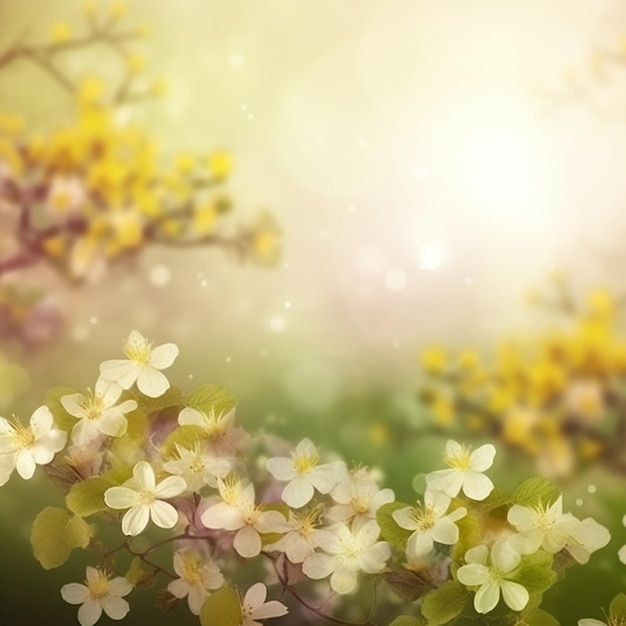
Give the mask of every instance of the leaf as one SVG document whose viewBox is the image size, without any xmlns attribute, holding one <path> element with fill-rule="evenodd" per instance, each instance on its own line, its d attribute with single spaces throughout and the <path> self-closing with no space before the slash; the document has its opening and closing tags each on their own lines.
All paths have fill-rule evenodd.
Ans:
<svg viewBox="0 0 626 626">
<path fill-rule="evenodd" d="M 236 591 L 230 588 L 225 587 L 212 594 L 203 605 L 200 612 L 200 622 L 202 626 L 239 626 L 242 620 L 242 616 L 239 597 Z"/>
<path fill-rule="evenodd" d="M 556 582 L 557 578 L 557 574 L 552 568 L 553 556 L 542 550 L 539 550 L 533 554 L 523 557 L 520 565 L 517 570 L 513 579 L 526 588 L 531 595 L 536 594 L 542 594 Z"/>
<path fill-rule="evenodd" d="M 376 513 L 376 520 L 381 530 L 381 534 L 385 540 L 395 546 L 399 551 L 404 552 L 408 540 L 412 533 L 408 530 L 401 528 L 395 521 L 392 516 L 393 512 L 408 507 L 412 506 L 402 502 L 395 501 L 384 505 L 379 508 Z"/>
<path fill-rule="evenodd" d="M 215 384 L 207 384 L 200 387 L 194 391 L 185 399 L 185 405 L 196 408 L 208 415 L 213 411 L 218 415 L 227 413 L 236 406 L 237 402 L 235 397 L 227 390 Z"/>
<path fill-rule="evenodd" d="M 618 593 L 612 600 L 610 604 L 609 611 L 610 616 L 617 621 L 621 618 L 626 618 L 626 595 L 623 593 Z"/>
<path fill-rule="evenodd" d="M 57 507 L 48 506 L 38 514 L 33 524 L 30 539 L 35 557 L 44 569 L 51 569 L 62 565 L 67 559 L 71 550 L 78 547 L 85 548 L 93 534 L 93 528 L 80 517 L 72 516 L 65 510 Z"/>
<path fill-rule="evenodd" d="M 81 517 L 86 517 L 107 509 L 104 499 L 104 492 L 115 484 L 103 477 L 91 477 L 74 484 L 70 489 L 66 497 L 66 504 L 69 510 Z"/>
<path fill-rule="evenodd" d="M 403 600 L 414 601 L 425 594 L 432 586 L 427 584 L 419 575 L 412 571 L 408 570 L 400 570 L 387 572 L 382 575 L 384 579 L 394 593 Z"/>
<path fill-rule="evenodd" d="M 152 414 L 163 410 L 170 407 L 182 407 L 184 403 L 182 393 L 178 388 L 172 386 L 163 394 L 156 398 L 150 398 L 138 392 L 132 393 L 130 397 L 136 401 L 138 405 L 137 410 L 148 416 Z"/>
<path fill-rule="evenodd" d="M 446 582 L 425 597 L 421 608 L 423 616 L 426 618 L 429 626 L 439 626 L 448 623 L 460 615 L 464 608 L 470 596 L 470 593 L 467 588 L 457 581 L 452 580 Z"/>
<path fill-rule="evenodd" d="M 480 522 L 477 516 L 470 513 L 455 522 L 459 530 L 459 538 L 457 542 L 453 547 L 451 555 L 453 560 L 457 562 L 464 559 L 466 552 L 472 547 L 479 544 L 482 535 Z"/>
<path fill-rule="evenodd" d="M 398 617 L 391 622 L 389 626 L 423 626 L 424 622 L 413 616 L 403 615 Z"/>
<path fill-rule="evenodd" d="M 526 480 L 514 490 L 511 499 L 513 504 L 517 504 L 521 506 L 530 507 L 552 504 L 560 495 L 560 490 L 554 483 L 543 477 L 533 477 Z"/>
<path fill-rule="evenodd" d="M 73 417 L 66 411 L 61 403 L 62 396 L 79 393 L 74 389 L 66 386 L 57 386 L 47 390 L 44 397 L 44 403 L 52 413 L 56 427 L 69 433 L 77 423 L 77 418 Z"/>
<path fill-rule="evenodd" d="M 520 621 L 516 622 L 515 626 L 560 626 L 559 621 L 551 614 L 541 609 L 533 609 L 535 610 L 523 612 Z"/>
<path fill-rule="evenodd" d="M 168 436 L 163 445 L 163 453 L 167 456 L 173 455 L 176 451 L 176 444 L 188 449 L 192 449 L 197 443 L 206 440 L 207 436 L 207 432 L 203 428 L 198 426 L 185 425 L 179 427 Z"/>
</svg>

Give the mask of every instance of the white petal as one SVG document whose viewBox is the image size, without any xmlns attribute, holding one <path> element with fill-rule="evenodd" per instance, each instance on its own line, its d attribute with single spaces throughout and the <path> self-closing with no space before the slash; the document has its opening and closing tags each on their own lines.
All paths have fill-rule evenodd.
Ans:
<svg viewBox="0 0 626 626">
<path fill-rule="evenodd" d="M 84 396 L 78 393 L 62 396 L 60 400 L 63 407 L 69 414 L 77 418 L 82 418 L 86 417 L 85 411 L 81 403 L 84 401 Z"/>
<path fill-rule="evenodd" d="M 188 582 L 182 578 L 179 578 L 175 580 L 170 582 L 166 589 L 176 597 L 180 599 L 184 598 L 188 594 L 190 590 L 190 586 Z"/>
<path fill-rule="evenodd" d="M 299 475 L 286 485 L 282 493 L 282 500 L 289 506 L 295 508 L 299 508 L 307 504 L 314 497 L 314 488 L 304 475 Z"/>
<path fill-rule="evenodd" d="M 185 480 L 179 476 L 171 476 L 166 478 L 157 485 L 154 490 L 154 494 L 159 498 L 171 498 L 181 494 L 187 489 L 187 486 Z"/>
<path fill-rule="evenodd" d="M 36 439 L 38 439 L 50 431 L 53 425 L 53 417 L 49 408 L 44 405 L 35 410 L 30 420 L 30 425 L 34 434 Z"/>
<path fill-rule="evenodd" d="M 159 527 L 168 529 L 173 527 L 179 519 L 178 511 L 170 504 L 157 499 L 150 506 L 150 514 L 153 521 Z"/>
<path fill-rule="evenodd" d="M 16 459 L 18 454 L 8 454 L 0 454 L 0 486 L 4 485 L 9 479 L 15 467 Z"/>
<path fill-rule="evenodd" d="M 453 440 L 448 440 L 445 445 L 444 452 L 445 457 L 451 458 L 459 456 L 463 451 L 462 445 L 457 442 Z"/>
<path fill-rule="evenodd" d="M 392 512 L 392 516 L 397 525 L 404 529 L 409 530 L 415 530 L 419 528 L 419 525 L 413 515 L 412 515 L 415 509 L 412 507 L 406 507 Z"/>
<path fill-rule="evenodd" d="M 479 613 L 484 614 L 492 610 L 498 603 L 500 595 L 500 588 L 497 583 L 490 581 L 480 587 L 476 593 L 474 603 L 475 610 Z"/>
<path fill-rule="evenodd" d="M 106 489 L 104 496 L 105 503 L 109 508 L 116 509 L 125 509 L 136 505 L 140 499 L 140 495 L 138 492 L 126 487 L 117 486 Z"/>
<path fill-rule="evenodd" d="M 184 407 L 178 415 L 178 423 L 181 425 L 186 425 L 199 426 L 203 428 L 207 428 L 208 422 L 207 417 L 200 411 L 191 407 Z"/>
<path fill-rule="evenodd" d="M 470 587 L 482 585 L 489 578 L 490 572 L 489 568 L 484 565 L 477 563 L 470 563 L 459 568 L 457 572 L 457 578 L 462 584 Z"/>
<path fill-rule="evenodd" d="M 246 593 L 244 597 L 244 604 L 248 604 L 255 608 L 261 606 L 265 602 L 267 595 L 267 589 L 264 584 L 259 582 L 251 586 Z"/>
<path fill-rule="evenodd" d="M 137 380 L 137 386 L 140 392 L 149 397 L 156 398 L 164 394 L 170 386 L 170 384 L 166 376 L 158 370 L 148 366 L 143 366 Z"/>
<path fill-rule="evenodd" d="M 510 572 L 517 567 L 521 560 L 520 554 L 513 549 L 511 543 L 505 540 L 501 539 L 494 543 L 491 550 L 491 560 L 493 565 L 499 572 L 504 573 Z"/>
<path fill-rule="evenodd" d="M 124 435 L 127 431 L 127 420 L 122 413 L 116 410 L 107 410 L 97 422 L 97 427 L 99 431 L 106 435 L 113 437 L 119 437 Z"/>
<path fill-rule="evenodd" d="M 278 601 L 272 600 L 254 609 L 251 616 L 255 620 L 262 620 L 282 616 L 288 613 L 288 609 L 285 605 Z"/>
<path fill-rule="evenodd" d="M 312 457 L 317 454 L 317 450 L 316 446 L 312 443 L 310 439 L 306 438 L 301 440 L 296 447 L 295 454 L 298 457 Z"/>
<path fill-rule="evenodd" d="M 308 577 L 312 579 L 321 579 L 329 576 L 334 569 L 336 564 L 335 559 L 325 554 L 315 553 L 310 556 L 303 562 L 302 569 L 303 573 Z"/>
<path fill-rule="evenodd" d="M 33 460 L 32 456 L 28 450 L 20 450 L 16 456 L 16 467 L 17 471 L 21 477 L 25 479 L 29 479 L 33 476 L 36 466 Z"/>
<path fill-rule="evenodd" d="M 136 330 L 133 329 L 130 333 L 125 343 L 125 350 L 130 349 L 141 350 L 146 346 L 147 342 L 145 337 L 140 333 Z"/>
<path fill-rule="evenodd" d="M 92 626 L 100 619 L 102 612 L 102 607 L 99 602 L 89 599 L 79 608 L 77 616 L 81 626 Z"/>
<path fill-rule="evenodd" d="M 345 567 L 340 565 L 335 570 L 332 574 L 330 580 L 330 585 L 333 590 L 340 594 L 346 594 L 351 592 L 357 587 L 357 573 Z"/>
<path fill-rule="evenodd" d="M 431 530 L 433 540 L 439 543 L 450 545 L 455 544 L 459 538 L 459 530 L 456 524 L 446 517 L 440 519 L 436 522 Z"/>
<path fill-rule="evenodd" d="M 508 510 L 507 519 L 509 523 L 516 527 L 518 531 L 523 532 L 537 528 L 538 520 L 538 516 L 537 512 L 527 507 L 518 505 L 514 505 Z"/>
<path fill-rule="evenodd" d="M 128 602 L 120 597 L 112 596 L 108 596 L 101 599 L 101 603 L 105 613 L 113 620 L 121 620 L 127 615 L 130 609 Z"/>
<path fill-rule="evenodd" d="M 96 382 L 94 391 L 96 395 L 102 398 L 105 406 L 109 407 L 114 405 L 118 400 L 122 392 L 122 387 L 115 382 L 101 377 L 100 376 Z"/>
<path fill-rule="evenodd" d="M 144 461 L 140 461 L 135 466 L 133 470 L 133 475 L 137 484 L 140 489 L 144 489 L 153 493 L 155 489 L 155 478 L 154 471 L 148 462 Z"/>
<path fill-rule="evenodd" d="M 204 603 L 209 596 L 209 592 L 198 584 L 195 585 L 191 586 L 189 590 L 188 603 L 191 612 L 195 615 L 199 615 L 202 607 Z"/>
<path fill-rule="evenodd" d="M 298 474 L 297 470 L 294 463 L 291 459 L 284 457 L 275 457 L 269 459 L 266 464 L 267 470 L 272 474 L 274 478 L 280 481 L 289 481 L 295 478 Z"/>
<path fill-rule="evenodd" d="M 409 538 L 406 548 L 407 555 L 411 558 L 422 557 L 427 555 L 433 550 L 433 539 L 430 532 L 426 531 L 416 530 Z"/>
<path fill-rule="evenodd" d="M 258 532 L 263 533 L 284 533 L 290 531 L 291 527 L 283 515 L 277 511 L 268 511 L 261 514 L 257 521 L 254 525 Z"/>
<path fill-rule="evenodd" d="M 243 519 L 241 511 L 236 507 L 223 503 L 219 503 L 212 506 L 202 513 L 201 518 L 202 524 L 207 528 L 214 529 L 237 530 L 241 528 L 245 523 Z"/>
<path fill-rule="evenodd" d="M 488 477 L 483 474 L 468 470 L 465 474 L 463 481 L 463 491 L 466 496 L 474 500 L 479 501 L 484 500 L 490 494 L 494 487 L 493 483 Z"/>
<path fill-rule="evenodd" d="M 260 553 L 262 546 L 260 535 L 252 526 L 244 525 L 237 533 L 234 539 L 233 546 L 239 555 L 245 558 L 252 558 L 256 556 Z"/>
<path fill-rule="evenodd" d="M 524 609 L 529 600 L 529 593 L 521 584 L 507 580 L 501 580 L 501 589 L 503 598 L 506 604 L 514 611 L 520 611 Z"/>
<path fill-rule="evenodd" d="M 427 474 L 425 477 L 427 488 L 432 491 L 442 491 L 450 497 L 455 497 L 460 490 L 463 484 L 463 474 L 457 470 L 451 469 L 447 469 L 443 470 L 438 470 Z"/>
<path fill-rule="evenodd" d="M 126 359 L 114 360 L 105 361 L 100 364 L 100 373 L 103 379 L 116 382 L 122 389 L 130 389 L 137 379 L 142 369 L 142 365 Z"/>
<path fill-rule="evenodd" d="M 378 539 L 380 535 L 380 528 L 378 524 L 375 520 L 369 520 L 361 526 L 356 534 L 359 544 L 363 546 L 369 546 L 374 544 Z"/>
<path fill-rule="evenodd" d="M 347 470 L 343 462 L 340 461 L 319 465 L 312 469 L 308 474 L 308 478 L 312 485 L 322 494 L 328 494 L 339 482 L 345 478 Z"/>
<path fill-rule="evenodd" d="M 135 536 L 141 533 L 146 527 L 149 521 L 150 515 L 150 508 L 145 505 L 136 505 L 127 511 L 122 520 L 122 532 L 126 535 Z"/>
<path fill-rule="evenodd" d="M 384 568 L 387 561 L 391 556 L 391 549 L 389 544 L 385 542 L 378 542 L 365 551 L 357 557 L 357 561 L 359 568 L 366 573 L 372 574 L 380 572 Z"/>
<path fill-rule="evenodd" d="M 89 589 L 85 585 L 77 583 L 70 583 L 65 585 L 61 589 L 61 594 L 63 599 L 70 604 L 83 604 L 89 598 L 90 594 Z"/>
<path fill-rule="evenodd" d="M 488 560 L 489 554 L 489 548 L 485 545 L 479 545 L 473 547 L 468 550 L 465 555 L 465 559 L 466 563 L 476 563 L 486 565 Z"/>
<path fill-rule="evenodd" d="M 166 369 L 171 366 L 179 354 L 179 350 L 176 344 L 172 343 L 167 343 L 154 348 L 152 351 L 148 362 L 150 366 L 158 370 Z"/>
<path fill-rule="evenodd" d="M 484 444 L 471 453 L 469 463 L 470 469 L 476 472 L 484 472 L 492 466 L 496 451 L 495 447 L 491 444 Z"/>
<path fill-rule="evenodd" d="M 115 596 L 121 597 L 126 595 L 131 592 L 133 588 L 131 583 L 127 579 L 123 577 L 117 577 L 111 580 L 110 580 L 108 585 L 109 593 Z"/>
</svg>

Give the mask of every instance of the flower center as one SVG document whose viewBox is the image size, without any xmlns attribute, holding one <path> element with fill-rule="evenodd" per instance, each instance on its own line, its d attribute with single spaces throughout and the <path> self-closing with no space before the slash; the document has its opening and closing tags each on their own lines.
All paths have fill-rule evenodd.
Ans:
<svg viewBox="0 0 626 626">
<path fill-rule="evenodd" d="M 96 395 L 89 389 L 88 395 L 83 397 L 80 403 L 81 407 L 85 413 L 86 418 L 91 420 L 100 419 L 104 407 L 104 401 L 102 396 Z"/>
<path fill-rule="evenodd" d="M 144 489 L 139 492 L 140 498 L 140 502 L 144 505 L 150 505 L 156 500 L 155 495 L 153 491 L 146 489 Z"/>
<path fill-rule="evenodd" d="M 294 456 L 293 459 L 294 464 L 298 472 L 302 474 L 306 474 L 307 473 L 316 466 L 320 458 L 318 453 L 314 451 L 314 453 L 310 455 L 300 456 Z"/>
<path fill-rule="evenodd" d="M 320 525 L 321 521 L 322 505 L 317 505 L 305 514 L 296 517 L 298 524 L 298 531 L 302 536 L 307 537 L 311 536 L 315 532 L 316 528 Z"/>
<path fill-rule="evenodd" d="M 143 365 L 147 364 L 152 352 L 152 344 L 145 341 L 143 342 L 129 345 L 127 344 L 124 348 L 124 354 L 132 361 Z"/>
<path fill-rule="evenodd" d="M 97 578 L 93 581 L 87 584 L 92 599 L 97 599 L 105 597 L 108 593 L 108 582 L 109 584 L 108 576 L 102 572 L 98 572 Z"/>
<path fill-rule="evenodd" d="M 463 447 L 460 451 L 450 456 L 445 456 L 444 459 L 445 463 L 450 467 L 459 471 L 467 471 L 470 466 L 470 448 Z"/>
<path fill-rule="evenodd" d="M 12 422 L 14 429 L 13 437 L 16 447 L 21 448 L 27 448 L 35 443 L 36 439 L 34 432 L 30 426 L 26 427 L 22 425 L 20 421 L 15 416 Z"/>
<path fill-rule="evenodd" d="M 436 518 L 435 512 L 433 508 L 429 506 L 424 506 L 418 505 L 413 511 L 412 516 L 415 521 L 421 530 L 428 530 L 432 528 L 435 524 Z"/>
<path fill-rule="evenodd" d="M 554 525 L 556 521 L 553 517 L 549 516 L 547 509 L 540 505 L 535 508 L 536 515 L 537 513 L 536 525 L 539 530 L 546 531 L 551 529 Z"/>
<path fill-rule="evenodd" d="M 183 577 L 191 586 L 196 585 L 204 583 L 203 582 L 201 570 L 201 565 L 196 559 L 190 558 L 185 558 L 183 561 Z"/>
<path fill-rule="evenodd" d="M 226 479 L 220 483 L 220 494 L 225 503 L 229 505 L 234 505 L 242 490 L 241 482 L 238 477 L 234 476 L 226 477 Z"/>
<path fill-rule="evenodd" d="M 362 514 L 366 513 L 369 509 L 369 498 L 364 495 L 359 495 L 351 500 L 351 506 L 358 514 Z"/>
</svg>

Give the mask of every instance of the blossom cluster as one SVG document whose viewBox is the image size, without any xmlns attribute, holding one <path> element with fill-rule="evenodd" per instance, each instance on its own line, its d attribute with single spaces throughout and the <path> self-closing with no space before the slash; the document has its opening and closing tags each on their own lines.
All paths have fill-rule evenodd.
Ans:
<svg viewBox="0 0 626 626">
<path fill-rule="evenodd" d="M 14 471 L 27 480 L 41 464 L 53 484 L 65 494 L 66 508 L 47 507 L 35 518 L 31 538 L 35 555 L 45 569 L 61 565 L 75 547 L 92 551 L 95 562 L 86 569 L 84 583 L 69 582 L 60 589 L 63 599 L 78 606 L 80 626 L 91 626 L 104 614 L 120 620 L 132 610 L 128 595 L 154 585 L 159 576 L 167 581 L 157 595 L 157 605 L 166 609 L 183 600 L 204 626 L 254 626 L 269 618 L 311 611 L 324 618 L 334 618 L 305 597 L 312 591 L 347 597 L 368 580 L 385 579 L 388 591 L 414 601 L 409 618 L 417 624 L 440 624 L 493 611 L 498 605 L 533 624 L 543 592 L 555 582 L 554 557 L 569 553 L 571 562 L 586 563 L 592 553 L 608 543 L 609 531 L 591 518 L 580 520 L 563 509 L 563 499 L 554 485 L 542 478 L 528 479 L 509 496 L 500 492 L 486 474 L 494 460 L 496 448 L 488 443 L 472 450 L 450 439 L 445 446 L 444 468 L 427 474 L 424 497 L 414 505 L 397 501 L 392 489 L 379 487 L 377 472 L 362 466 L 351 467 L 305 438 L 293 448 L 286 442 L 264 435 L 254 437 L 235 423 L 235 399 L 217 385 L 203 385 L 185 397 L 164 374 L 179 355 L 176 344 L 155 345 L 133 330 L 123 346 L 124 358 L 103 361 L 94 388 L 84 393 L 65 387 L 51 389 L 44 404 L 35 411 L 28 425 L 0 418 L 0 484 L 5 484 Z M 117 525 L 122 543 L 109 549 L 97 538 L 99 519 Z M 240 564 L 260 560 L 268 566 L 251 581 Z M 154 526 L 169 531 L 167 537 L 145 547 Z M 127 552 L 134 557 L 129 569 L 120 569 L 118 557 Z M 280 588 L 280 599 L 267 600 L 268 588 Z M 169 567 L 153 557 L 168 550 Z M 296 605 L 281 602 L 286 592 Z"/>
<path fill-rule="evenodd" d="M 621 441 L 617 436 L 624 423 L 622 386 L 626 369 L 626 337 L 619 331 L 617 299 L 607 290 L 593 290 L 582 305 L 578 305 L 561 275 L 557 273 L 552 279 L 553 295 L 533 294 L 533 300 L 544 307 L 563 313 L 566 322 L 552 331 L 502 342 L 497 346 L 491 359 L 481 359 L 477 352 L 469 351 L 451 354 L 440 347 L 429 347 L 422 355 L 422 365 L 428 377 L 418 395 L 434 424 L 449 435 L 494 437 L 510 449 L 535 459 L 540 472 L 549 477 L 564 477 L 590 461 L 599 462 L 613 472 L 626 473 L 621 454 Z"/>
</svg>

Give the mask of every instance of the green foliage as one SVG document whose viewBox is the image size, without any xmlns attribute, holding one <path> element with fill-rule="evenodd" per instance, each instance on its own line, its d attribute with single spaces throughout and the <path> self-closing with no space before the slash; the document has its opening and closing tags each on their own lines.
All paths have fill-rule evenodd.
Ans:
<svg viewBox="0 0 626 626">
<path fill-rule="evenodd" d="M 511 499 L 512 504 L 516 504 L 527 507 L 532 507 L 540 505 L 547 505 L 552 503 L 559 497 L 560 493 L 559 487 L 546 478 L 540 477 L 533 477 L 526 480 L 517 487 L 513 493 Z"/>
<path fill-rule="evenodd" d="M 626 618 L 626 594 L 622 593 L 618 593 L 612 600 L 610 604 L 609 611 L 611 618 L 615 618 L 620 619 Z"/>
<path fill-rule="evenodd" d="M 426 581 L 415 572 L 407 570 L 400 570 L 382 573 L 383 578 L 395 594 L 403 600 L 414 601 L 429 591 L 432 587 Z"/>
<path fill-rule="evenodd" d="M 441 626 L 450 622 L 461 614 L 470 596 L 470 593 L 467 588 L 457 581 L 448 581 L 430 593 L 425 597 L 421 608 L 423 616 L 426 618 L 429 626 Z"/>
<path fill-rule="evenodd" d="M 71 550 L 78 547 L 85 548 L 93 535 L 93 528 L 80 517 L 72 516 L 63 509 L 49 506 L 39 513 L 33 524 L 30 541 L 32 545 L 35 557 L 44 569 L 51 569 L 62 565 L 67 559 Z"/>
<path fill-rule="evenodd" d="M 208 415 L 212 412 L 218 415 L 227 413 L 236 406 L 237 402 L 235 397 L 227 390 L 215 384 L 206 384 L 193 391 L 185 400 L 186 405 L 197 409 Z"/>
<path fill-rule="evenodd" d="M 468 514 L 455 522 L 459 530 L 459 538 L 457 542 L 453 547 L 451 555 L 455 561 L 459 561 L 464 558 L 467 551 L 472 547 L 480 543 L 481 531 L 479 520 L 477 516 L 472 514 Z"/>
<path fill-rule="evenodd" d="M 411 531 L 401 528 L 395 521 L 392 516 L 393 512 L 408 507 L 412 506 L 402 502 L 395 501 L 381 506 L 376 513 L 376 520 L 381 530 L 381 534 L 384 539 L 398 549 L 399 551 L 404 552 L 408 539 L 412 535 Z"/>
<path fill-rule="evenodd" d="M 512 579 L 519 583 L 526 588 L 529 593 L 530 597 L 527 610 L 537 609 L 541 603 L 543 594 L 546 591 L 557 581 L 557 574 L 552 568 L 553 560 L 553 556 L 542 550 L 539 550 L 533 554 L 524 556 Z"/>
<path fill-rule="evenodd" d="M 64 408 L 60 401 L 63 396 L 77 393 L 75 389 L 65 386 L 56 386 L 48 390 L 45 394 L 44 403 L 52 413 L 56 427 L 69 433 L 77 423 L 77 419 L 69 414 Z"/>
<path fill-rule="evenodd" d="M 423 626 L 425 622 L 413 616 L 403 615 L 393 620 L 388 626 Z"/>
<path fill-rule="evenodd" d="M 559 621 L 551 614 L 541 609 L 531 609 L 533 610 L 523 612 L 519 621 L 516 622 L 515 626 L 560 626 Z"/>
<path fill-rule="evenodd" d="M 198 426 L 184 425 L 186 426 L 180 426 L 168 436 L 163 445 L 163 451 L 166 456 L 174 455 L 176 451 L 176 444 L 185 448 L 192 449 L 196 444 L 205 440 L 207 436 L 206 430 Z"/>
<path fill-rule="evenodd" d="M 131 398 L 135 400 L 138 406 L 136 410 L 146 415 L 150 415 L 161 411 L 170 407 L 181 407 L 183 404 L 183 396 L 181 391 L 176 387 L 172 386 L 163 394 L 156 398 L 150 398 L 138 392 L 132 393 Z"/>
<path fill-rule="evenodd" d="M 114 485 L 111 481 L 104 477 L 97 476 L 88 478 L 81 482 L 75 483 L 70 489 L 66 497 L 66 504 L 69 510 L 80 517 L 86 517 L 107 509 L 104 499 L 104 494 L 106 490 Z"/>
<path fill-rule="evenodd" d="M 231 588 L 224 587 L 211 595 L 202 606 L 200 614 L 200 620 L 201 626 L 239 626 L 242 620 L 241 609 L 238 594 Z"/>
</svg>

